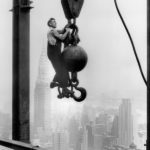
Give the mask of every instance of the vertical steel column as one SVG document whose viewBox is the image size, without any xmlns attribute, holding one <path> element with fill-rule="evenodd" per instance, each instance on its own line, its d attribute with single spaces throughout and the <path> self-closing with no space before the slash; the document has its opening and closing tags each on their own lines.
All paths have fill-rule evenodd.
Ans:
<svg viewBox="0 0 150 150">
<path fill-rule="evenodd" d="M 30 126 L 29 115 L 30 117 L 29 108 L 29 103 L 30 91 L 29 86 L 30 88 L 29 76 L 30 72 L 29 71 L 29 42 L 29 33 L 30 33 L 29 29 L 30 9 L 29 4 L 30 4 L 29 0 L 13 0 L 13 51 L 13 78 L 12 76 L 13 81 L 12 85 L 13 95 L 12 100 L 13 98 L 12 107 L 12 136 L 13 140 L 16 140 L 29 143 L 30 141 Z"/>
<path fill-rule="evenodd" d="M 147 1 L 147 83 L 148 87 L 150 87 L 150 1 L 148 0 Z M 147 142 L 146 147 L 147 145 L 147 150 L 150 150 L 150 88 L 148 88 L 147 89 Z"/>
</svg>

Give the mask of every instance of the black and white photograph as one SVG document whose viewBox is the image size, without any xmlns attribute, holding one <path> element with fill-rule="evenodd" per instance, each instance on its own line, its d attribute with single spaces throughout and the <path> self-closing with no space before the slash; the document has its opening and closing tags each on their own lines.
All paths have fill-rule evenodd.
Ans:
<svg viewBox="0 0 150 150">
<path fill-rule="evenodd" d="M 1 0 L 0 9 L 0 96 L 0 150 L 8 150 L 12 149 L 17 150 L 150 150 L 150 65 L 150 2 L 145 0 L 41 0 Z"/>
</svg>

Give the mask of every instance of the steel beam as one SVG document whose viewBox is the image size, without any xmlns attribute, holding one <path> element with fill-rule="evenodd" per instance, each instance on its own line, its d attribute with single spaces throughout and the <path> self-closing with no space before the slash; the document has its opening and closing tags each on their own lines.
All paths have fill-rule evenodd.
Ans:
<svg viewBox="0 0 150 150">
<path fill-rule="evenodd" d="M 30 4 L 29 0 L 13 0 L 13 10 L 12 8 L 13 16 L 13 67 L 12 65 L 13 69 L 12 81 L 13 79 L 12 88 L 13 92 L 12 101 L 12 136 L 13 140 L 16 140 L 28 143 L 30 142 L 30 115 L 29 110 L 30 84 L 30 76 L 29 78 L 30 70 L 29 72 L 30 66 L 29 68 L 30 62 L 29 48 L 30 44 L 29 42 L 30 24 L 30 9 L 29 4 Z"/>
</svg>

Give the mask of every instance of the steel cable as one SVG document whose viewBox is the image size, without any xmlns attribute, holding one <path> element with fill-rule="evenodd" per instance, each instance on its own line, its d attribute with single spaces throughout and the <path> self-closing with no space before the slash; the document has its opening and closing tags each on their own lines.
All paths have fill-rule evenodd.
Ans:
<svg viewBox="0 0 150 150">
<path fill-rule="evenodd" d="M 123 18 L 118 7 L 117 2 L 118 1 L 114 0 L 115 6 L 119 16 L 121 20 L 126 31 L 131 43 L 135 57 L 140 71 L 141 75 L 146 86 L 147 86 L 147 81 L 145 77 L 140 63 L 136 50 L 135 46 L 129 31 Z"/>
</svg>

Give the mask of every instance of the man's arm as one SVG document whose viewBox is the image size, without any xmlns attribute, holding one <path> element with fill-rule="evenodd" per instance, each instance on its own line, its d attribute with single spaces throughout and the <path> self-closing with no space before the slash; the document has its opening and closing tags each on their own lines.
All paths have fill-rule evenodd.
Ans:
<svg viewBox="0 0 150 150">
<path fill-rule="evenodd" d="M 61 30 L 57 30 L 59 34 L 64 34 L 66 30 L 66 28 L 69 28 L 71 24 L 67 23 L 69 24 L 65 25 L 65 27 Z"/>
<path fill-rule="evenodd" d="M 56 31 L 60 34 L 64 34 L 65 30 L 65 28 L 61 29 L 63 30 L 58 30 Z"/>
<path fill-rule="evenodd" d="M 61 40 L 64 40 L 67 36 L 68 32 L 69 34 L 69 29 L 66 29 L 65 33 L 63 34 L 59 34 L 59 32 L 57 30 L 53 31 L 55 37 Z"/>
</svg>

